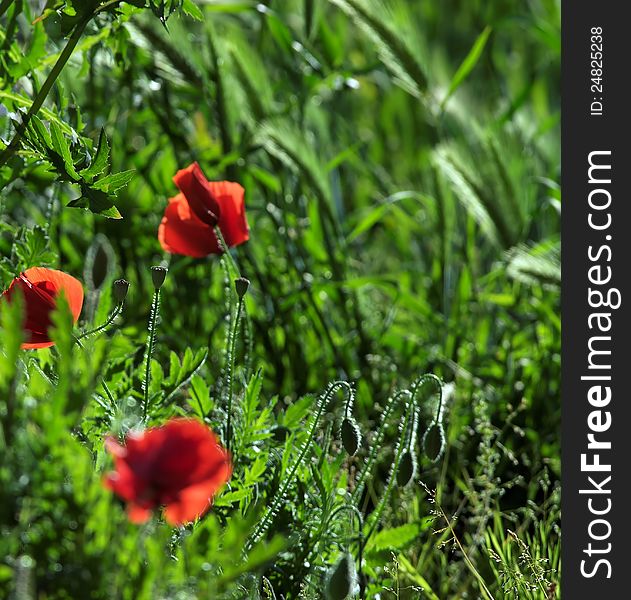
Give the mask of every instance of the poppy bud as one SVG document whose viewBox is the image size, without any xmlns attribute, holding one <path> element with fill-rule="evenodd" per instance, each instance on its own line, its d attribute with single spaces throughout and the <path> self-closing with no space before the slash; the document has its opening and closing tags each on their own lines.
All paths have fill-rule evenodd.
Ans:
<svg viewBox="0 0 631 600">
<path fill-rule="evenodd" d="M 422 441 L 425 454 L 432 462 L 437 462 L 443 454 L 445 444 L 444 433 L 442 423 L 434 421 L 436 422 L 431 423 L 424 435 Z"/>
<path fill-rule="evenodd" d="M 244 297 L 248 290 L 250 283 L 248 279 L 242 277 L 238 277 L 234 282 L 236 291 L 239 298 L 241 299 Z"/>
<path fill-rule="evenodd" d="M 118 304 L 122 303 L 126 298 L 128 291 L 130 283 L 124 279 L 119 279 L 114 282 L 113 287 L 113 294 L 115 299 Z"/>
<path fill-rule="evenodd" d="M 158 266 L 151 267 L 151 272 L 153 284 L 155 289 L 159 290 L 163 284 L 165 280 L 166 276 L 168 270 L 164 267 Z"/>
<path fill-rule="evenodd" d="M 341 558 L 327 573 L 327 579 L 325 587 L 325 596 L 327 600 L 344 600 L 350 597 L 353 592 L 356 585 L 356 572 L 354 560 L 347 552 Z"/>
<path fill-rule="evenodd" d="M 340 434 L 344 448 L 350 456 L 355 456 L 361 442 L 361 434 L 358 426 L 354 419 L 347 417 L 345 417 L 342 422 L 340 430 Z"/>
<path fill-rule="evenodd" d="M 401 487 L 406 486 L 413 478 L 416 470 L 416 466 L 414 458 L 411 452 L 407 448 L 402 454 L 397 475 L 397 484 Z"/>
</svg>

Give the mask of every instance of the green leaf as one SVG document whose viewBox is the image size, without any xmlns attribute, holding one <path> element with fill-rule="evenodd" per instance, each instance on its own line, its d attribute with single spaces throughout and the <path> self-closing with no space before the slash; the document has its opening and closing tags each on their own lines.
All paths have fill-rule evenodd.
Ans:
<svg viewBox="0 0 631 600">
<path fill-rule="evenodd" d="M 194 19 L 198 21 L 203 21 L 204 17 L 203 13 L 199 7 L 191 0 L 184 0 L 182 6 L 183 12 Z"/>
<path fill-rule="evenodd" d="M 169 376 L 164 382 L 162 387 L 165 394 L 165 403 L 171 402 L 175 397 L 176 393 L 185 385 L 204 363 L 206 359 L 208 351 L 207 349 L 200 349 L 194 352 L 190 348 L 186 348 L 181 364 L 178 356 L 173 352 L 170 353 L 170 365 Z"/>
<path fill-rule="evenodd" d="M 20 95 L 14 92 L 0 89 L 0 99 L 12 102 L 21 107 L 29 108 L 32 104 L 32 99 Z M 59 118 L 54 112 L 49 109 L 42 107 L 39 112 L 46 120 L 56 123 L 66 135 L 72 135 L 74 132 L 73 128 Z"/>
<path fill-rule="evenodd" d="M 41 151 L 45 152 L 53 146 L 51 136 L 48 130 L 42 122 L 38 117 L 34 115 L 31 119 L 29 126 L 30 131 L 32 131 L 36 137 L 39 143 Z"/>
<path fill-rule="evenodd" d="M 471 72 L 479 60 L 485 47 L 492 30 L 491 26 L 487 26 L 477 38 L 473 46 L 457 70 L 451 82 L 447 93 L 441 104 L 441 108 L 444 108 L 448 100 Z"/>
<path fill-rule="evenodd" d="M 117 173 L 108 175 L 91 184 L 93 188 L 100 191 L 115 195 L 116 191 L 127 185 L 136 174 L 136 170 L 128 170 Z"/>
<path fill-rule="evenodd" d="M 108 139 L 103 128 L 101 130 L 96 153 L 90 165 L 80 173 L 82 178 L 90 183 L 96 175 L 97 176 L 104 172 L 109 167 L 110 148 Z"/>
<path fill-rule="evenodd" d="M 420 523 L 410 523 L 397 527 L 382 530 L 371 538 L 366 545 L 366 551 L 375 550 L 388 550 L 386 549 L 398 550 L 403 549 L 417 539 L 422 529 Z"/>
<path fill-rule="evenodd" d="M 100 190 L 92 188 L 81 182 L 81 189 L 82 193 L 81 197 L 68 203 L 68 207 L 84 208 L 88 209 L 92 212 L 108 218 L 117 219 L 122 219 L 122 216 L 116 207 L 108 194 Z"/>
<path fill-rule="evenodd" d="M 196 374 L 192 376 L 190 383 L 190 398 L 188 401 L 189 406 L 193 409 L 200 418 L 203 419 L 209 414 L 213 407 L 213 402 L 210 396 L 210 390 L 203 378 Z"/>
<path fill-rule="evenodd" d="M 55 122 L 50 122 L 50 131 L 53 149 L 62 159 L 67 175 L 76 181 L 80 180 L 80 176 L 76 170 L 71 155 L 69 145 L 60 128 Z"/>
</svg>

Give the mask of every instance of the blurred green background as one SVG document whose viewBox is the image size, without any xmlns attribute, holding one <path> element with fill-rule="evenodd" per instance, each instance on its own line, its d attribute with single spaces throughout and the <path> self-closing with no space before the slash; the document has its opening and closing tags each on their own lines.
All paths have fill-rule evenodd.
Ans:
<svg viewBox="0 0 631 600">
<path fill-rule="evenodd" d="M 417 475 L 438 497 L 468 555 L 498 598 L 555 598 L 559 592 L 560 362 L 560 2 L 556 0 L 435 1 L 299 0 L 257 2 L 189 1 L 163 25 L 153 13 L 125 4 L 92 20 L 44 106 L 76 133 L 75 159 L 97 142 L 102 127 L 110 140 L 113 172 L 134 169 L 136 175 L 115 201 L 123 220 L 113 220 L 65 205 L 79 194 L 74 186 L 57 182 L 55 169 L 22 151 L 0 170 L 2 219 L 0 274 L 6 286 L 20 269 L 46 264 L 73 274 L 88 284 L 95 255 L 107 256 L 107 278 L 126 277 L 132 285 L 122 320 L 99 365 L 115 385 L 123 365 L 141 362 L 152 289 L 148 266 L 168 264 L 155 358 L 167 368 L 169 353 L 208 347 L 209 357 L 200 373 L 211 387 L 222 369 L 226 310 L 223 275 L 217 257 L 199 260 L 163 254 L 155 235 L 168 198 L 176 193 L 172 175 L 196 159 L 210 179 L 230 179 L 244 185 L 251 240 L 233 252 L 243 275 L 252 281 L 246 304 L 251 322 L 252 368 L 263 368 L 263 395 L 286 406 L 340 378 L 357 382 L 357 417 L 365 433 L 374 429 L 389 393 L 429 371 L 456 385 L 445 410 L 447 453 L 439 464 L 420 463 Z M 477 583 L 448 532 L 433 533 L 443 527 L 424 525 L 417 536 L 374 553 L 370 598 L 418 598 L 411 586 L 429 586 L 438 599 L 478 597 Z M 17 1 L 0 20 L 2 67 L 0 130 L 5 141 L 11 138 L 11 117 L 39 87 L 63 46 L 69 16 L 53 12 L 35 24 L 43 3 Z M 422 521 L 435 509 L 417 483 L 394 496 L 384 524 L 389 527 Z M 89 289 L 83 321 L 108 312 L 107 292 Z M 369 512 L 381 485 L 377 480 L 364 503 Z M 390 428 L 385 456 L 397 432 Z"/>
</svg>

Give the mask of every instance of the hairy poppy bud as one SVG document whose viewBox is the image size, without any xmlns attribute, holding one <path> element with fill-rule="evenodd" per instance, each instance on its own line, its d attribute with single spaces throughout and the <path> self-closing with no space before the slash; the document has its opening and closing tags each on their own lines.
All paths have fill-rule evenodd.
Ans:
<svg viewBox="0 0 631 600">
<path fill-rule="evenodd" d="M 357 423 L 351 418 L 345 417 L 342 422 L 340 430 L 340 434 L 344 448 L 350 456 L 355 456 L 361 442 L 361 434 Z"/>
<path fill-rule="evenodd" d="M 115 299 L 118 304 L 122 303 L 126 298 L 128 291 L 130 283 L 124 279 L 119 279 L 114 282 L 113 287 L 113 294 Z"/>
<path fill-rule="evenodd" d="M 402 454 L 397 475 L 397 484 L 401 487 L 405 486 L 413 479 L 416 469 L 415 459 L 412 453 L 407 448 Z"/>
<path fill-rule="evenodd" d="M 356 585 L 356 571 L 354 561 L 350 554 L 346 553 L 340 559 L 328 572 L 325 589 L 325 596 L 327 600 L 344 600 L 350 597 L 353 592 Z"/>
<path fill-rule="evenodd" d="M 244 297 L 248 290 L 250 283 L 248 279 L 241 277 L 234 280 L 236 292 L 240 299 Z"/>
<path fill-rule="evenodd" d="M 152 266 L 151 269 L 152 279 L 155 290 L 159 290 L 163 284 L 165 280 L 166 276 L 168 270 L 164 267 L 158 266 Z"/>
<path fill-rule="evenodd" d="M 424 435 L 422 440 L 424 452 L 429 459 L 434 462 L 438 461 L 444 452 L 445 441 L 442 423 L 434 421 L 436 422 L 431 423 Z"/>
</svg>

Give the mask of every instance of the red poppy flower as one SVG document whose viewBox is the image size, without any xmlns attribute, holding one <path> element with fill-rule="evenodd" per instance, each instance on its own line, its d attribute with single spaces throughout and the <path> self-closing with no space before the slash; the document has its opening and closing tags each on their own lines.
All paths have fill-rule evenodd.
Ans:
<svg viewBox="0 0 631 600">
<path fill-rule="evenodd" d="M 163 249 L 170 253 L 181 254 L 198 258 L 211 254 L 219 254 L 223 253 L 213 227 L 218 226 L 228 246 L 233 247 L 243 243 L 249 239 L 249 229 L 245 214 L 244 189 L 240 184 L 226 181 L 212 182 L 207 180 L 197 162 L 177 172 L 173 179 L 181 193 L 170 199 L 158 231 L 158 238 Z"/>
<path fill-rule="evenodd" d="M 25 304 L 25 313 L 24 328 L 27 340 L 21 346 L 25 349 L 33 349 L 49 347 L 55 343 L 50 340 L 48 331 L 52 324 L 51 319 L 51 313 L 55 309 L 58 297 L 63 294 L 68 302 L 75 324 L 81 312 L 84 297 L 82 285 L 77 279 L 61 271 L 45 268 L 35 267 L 26 270 L 18 277 L 13 280 L 9 288 L 0 296 L 0 300 L 10 301 L 18 289 L 22 292 Z"/>
<path fill-rule="evenodd" d="M 146 522 L 154 508 L 165 506 L 164 516 L 169 524 L 178 525 L 193 521 L 208 510 L 215 494 L 230 479 L 231 465 L 228 453 L 219 443 L 213 431 L 195 419 L 176 418 L 159 427 L 149 429 L 143 432 L 127 434 L 124 447 L 111 437 L 106 440 L 106 448 L 114 457 L 116 470 L 105 478 L 105 485 L 129 503 L 128 512 L 131 521 L 137 523 Z"/>
</svg>

